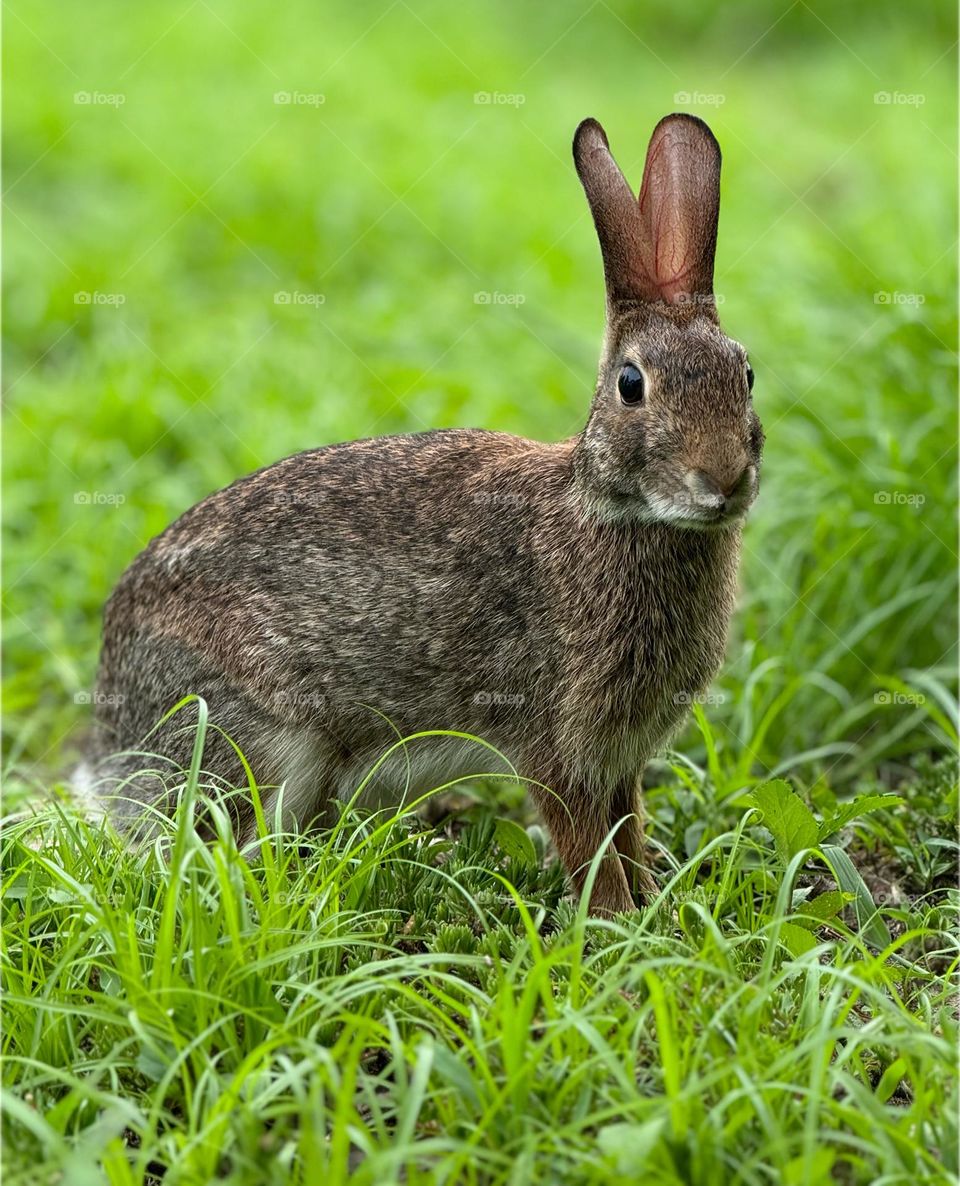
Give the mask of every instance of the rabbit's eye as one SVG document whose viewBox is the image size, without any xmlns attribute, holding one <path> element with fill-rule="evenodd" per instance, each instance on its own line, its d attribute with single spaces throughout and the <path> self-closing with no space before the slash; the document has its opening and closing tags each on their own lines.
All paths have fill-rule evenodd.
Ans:
<svg viewBox="0 0 960 1186">
<path fill-rule="evenodd" d="M 618 380 L 618 389 L 622 402 L 626 405 L 637 405 L 644 399 L 645 387 L 644 378 L 639 369 L 631 364 L 627 364 L 622 368 Z"/>
<path fill-rule="evenodd" d="M 748 363 L 747 365 L 746 374 L 748 391 L 752 392 L 754 385 L 754 380 L 755 378 L 753 369 Z"/>
</svg>

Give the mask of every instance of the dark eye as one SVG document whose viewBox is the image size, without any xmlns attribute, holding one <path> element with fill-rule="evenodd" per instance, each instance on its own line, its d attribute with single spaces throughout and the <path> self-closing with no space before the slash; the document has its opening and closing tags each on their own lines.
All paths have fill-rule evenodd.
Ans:
<svg viewBox="0 0 960 1186">
<path fill-rule="evenodd" d="M 627 405 L 637 405 L 644 399 L 645 385 L 643 376 L 639 369 L 631 364 L 627 364 L 622 368 L 618 380 L 618 389 L 622 402 Z"/>
<path fill-rule="evenodd" d="M 747 363 L 746 375 L 747 379 L 748 391 L 752 392 L 754 385 L 754 380 L 755 378 L 753 368 Z"/>
</svg>

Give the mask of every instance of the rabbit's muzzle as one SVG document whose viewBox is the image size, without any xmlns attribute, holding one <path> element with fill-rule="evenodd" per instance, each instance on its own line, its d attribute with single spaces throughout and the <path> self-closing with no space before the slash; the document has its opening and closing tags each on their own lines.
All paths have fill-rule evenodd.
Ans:
<svg viewBox="0 0 960 1186">
<path fill-rule="evenodd" d="M 758 483 L 756 466 L 748 462 L 732 470 L 728 468 L 721 472 L 702 469 L 689 469 L 684 478 L 684 491 L 678 500 L 686 506 L 692 519 L 701 520 L 705 523 L 726 521 L 743 516 L 755 498 Z"/>
</svg>

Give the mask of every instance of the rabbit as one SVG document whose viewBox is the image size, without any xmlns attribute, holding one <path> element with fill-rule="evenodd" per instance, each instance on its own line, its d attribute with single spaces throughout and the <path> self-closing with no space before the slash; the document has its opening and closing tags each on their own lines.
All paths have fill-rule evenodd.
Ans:
<svg viewBox="0 0 960 1186">
<path fill-rule="evenodd" d="M 385 803 L 490 768 L 489 753 L 467 734 L 491 744 L 529 786 L 575 891 L 582 894 L 593 859 L 598 856 L 588 907 L 595 916 L 630 911 L 659 893 L 645 850 L 640 778 L 646 761 L 678 728 L 690 704 L 720 668 L 734 602 L 743 520 L 757 493 L 763 434 L 751 401 L 752 373 L 745 349 L 719 329 L 713 281 L 721 151 L 705 122 L 675 113 L 658 122 L 650 141 L 638 199 L 613 159 L 601 124 L 587 118 L 576 130 L 572 153 L 599 237 L 606 286 L 606 327 L 595 390 L 584 431 L 554 444 L 483 430 L 453 429 L 354 441 L 306 451 L 261 469 L 195 505 L 149 544 L 123 575 L 105 609 L 94 735 L 85 766 L 92 791 L 122 830 L 135 831 L 145 809 L 172 814 L 175 796 L 164 768 L 135 750 L 145 748 L 179 768 L 188 763 L 194 736 L 176 715 L 150 732 L 169 709 L 190 692 L 205 699 L 218 730 L 209 732 L 203 768 L 232 788 L 249 786 L 231 740 L 243 752 L 264 792 L 268 821 L 279 803 L 284 828 L 323 827 L 366 779 L 370 798 Z M 237 839 L 249 844 L 257 833 L 248 790 L 236 809 Z M 377 767 L 392 742 L 419 732 L 431 734 L 398 747 Z"/>
</svg>

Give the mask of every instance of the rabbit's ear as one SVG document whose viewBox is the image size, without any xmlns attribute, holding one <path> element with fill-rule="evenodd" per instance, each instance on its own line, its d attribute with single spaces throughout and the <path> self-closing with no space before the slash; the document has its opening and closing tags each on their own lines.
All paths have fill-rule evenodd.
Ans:
<svg viewBox="0 0 960 1186">
<path fill-rule="evenodd" d="M 610 152 L 606 133 L 596 120 L 586 119 L 577 128 L 573 144 L 574 162 L 590 206 L 602 253 L 608 300 L 613 304 L 626 300 L 642 300 L 657 299 L 649 280 L 642 272 L 643 258 L 641 239 L 641 223 L 637 200 Z"/>
<path fill-rule="evenodd" d="M 711 297 L 719 208 L 720 148 L 705 122 L 688 114 L 674 114 L 662 119 L 654 131 L 648 149 L 639 201 L 642 273 L 650 279 L 660 299 L 674 303 L 692 296 Z"/>
</svg>

